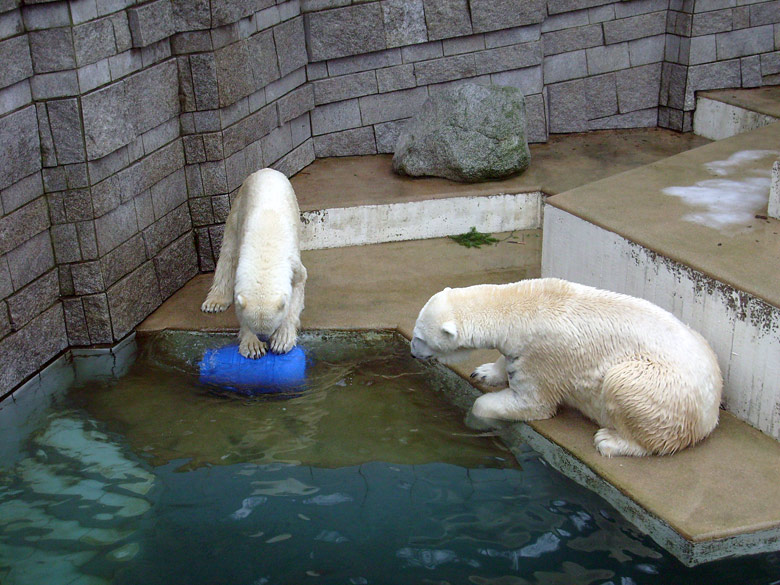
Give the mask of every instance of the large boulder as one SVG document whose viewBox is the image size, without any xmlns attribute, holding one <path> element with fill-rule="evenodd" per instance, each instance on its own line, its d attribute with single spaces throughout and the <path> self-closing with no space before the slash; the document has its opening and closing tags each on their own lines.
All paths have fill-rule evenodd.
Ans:
<svg viewBox="0 0 780 585">
<path fill-rule="evenodd" d="M 397 173 L 415 176 L 436 176 L 463 182 L 476 182 L 500 179 L 523 172 L 531 164 L 525 129 L 525 101 L 521 90 L 512 87 L 465 84 L 438 92 L 424 103 L 421 109 L 405 126 L 398 138 L 393 159 L 393 168 Z"/>
</svg>

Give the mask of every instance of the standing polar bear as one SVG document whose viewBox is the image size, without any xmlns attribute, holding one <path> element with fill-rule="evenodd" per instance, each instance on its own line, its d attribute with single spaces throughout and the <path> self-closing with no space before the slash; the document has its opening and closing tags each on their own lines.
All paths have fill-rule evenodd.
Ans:
<svg viewBox="0 0 780 585">
<path fill-rule="evenodd" d="M 205 313 L 223 312 L 234 302 L 239 324 L 239 353 L 245 357 L 258 358 L 266 353 L 266 342 L 257 337 L 266 337 L 273 353 L 285 353 L 292 349 L 296 342 L 301 313 L 304 306 L 304 290 L 307 272 L 300 259 L 299 243 L 300 215 L 294 190 L 285 175 L 268 167 L 255 172 L 246 179 L 240 188 L 227 218 L 221 250 L 211 288 L 201 308 Z"/>
<path fill-rule="evenodd" d="M 574 407 L 601 426 L 593 440 L 599 453 L 606 456 L 670 454 L 702 440 L 717 426 L 722 386 L 722 380 L 716 357 L 705 339 L 664 310 L 645 300 L 556 279 L 544 278 L 503 285 L 480 285 L 458 289 L 446 289 L 432 296 L 418 316 L 411 345 L 412 354 L 420 359 L 436 358 L 445 362 L 457 360 L 474 348 L 495 348 L 503 355 L 495 362 L 477 367 L 471 377 L 492 386 L 509 386 L 503 390 L 484 394 L 474 402 L 472 413 L 479 418 L 529 421 L 553 417 L 560 404 Z"/>
</svg>

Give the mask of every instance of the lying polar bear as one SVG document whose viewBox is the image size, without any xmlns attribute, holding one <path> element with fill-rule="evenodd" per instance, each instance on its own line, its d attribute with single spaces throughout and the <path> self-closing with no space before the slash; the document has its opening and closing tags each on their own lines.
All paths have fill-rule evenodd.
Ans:
<svg viewBox="0 0 780 585">
<path fill-rule="evenodd" d="M 421 310 L 415 326 L 411 352 L 420 359 L 435 358 L 445 362 L 456 360 L 473 348 L 492 348 L 504 354 L 495 362 L 479 366 L 471 376 L 489 385 L 509 387 L 479 396 L 471 412 L 481 419 L 537 420 L 552 417 L 561 404 L 574 407 L 603 427 L 594 436 L 595 448 L 604 456 L 670 454 L 704 439 L 717 425 L 723 380 L 714 353 L 703 338 L 667 312 L 645 300 L 548 277 L 503 285 L 480 285 L 458 289 L 446 289 L 434 295 Z"/>
<path fill-rule="evenodd" d="M 256 171 L 243 182 L 226 221 L 222 246 L 211 288 L 201 308 L 203 312 L 211 313 L 225 311 L 235 299 L 235 308 L 240 326 L 239 337 L 239 353 L 245 357 L 258 358 L 266 353 L 266 343 L 257 336 L 267 337 L 270 348 L 274 353 L 285 353 L 292 349 L 296 342 L 301 312 L 304 306 L 304 288 L 308 273 L 300 260 L 299 243 L 300 214 L 294 190 L 284 174 L 269 168 Z"/>
</svg>

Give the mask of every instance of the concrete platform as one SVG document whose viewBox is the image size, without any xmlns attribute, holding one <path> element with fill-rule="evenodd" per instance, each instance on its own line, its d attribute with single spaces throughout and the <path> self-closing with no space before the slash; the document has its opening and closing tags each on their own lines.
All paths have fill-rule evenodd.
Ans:
<svg viewBox="0 0 780 585">
<path fill-rule="evenodd" d="M 671 457 L 634 459 L 606 459 L 596 454 L 591 438 L 597 427 L 574 412 L 564 411 L 551 420 L 511 426 L 510 431 L 521 436 L 563 472 L 602 494 L 634 523 L 689 566 L 725 556 L 777 549 L 780 538 L 780 501 L 775 496 L 780 480 L 780 444 L 725 413 L 715 433 L 701 445 Z M 467 250 L 447 238 L 305 251 L 302 258 L 310 273 L 302 327 L 343 329 L 396 328 L 409 337 L 417 313 L 429 296 L 445 286 L 465 286 L 485 282 L 510 282 L 539 275 L 542 237 L 539 229 L 500 235 L 504 240 L 495 246 Z M 619 179 L 632 169 L 644 174 L 643 166 L 709 142 L 697 137 L 652 130 L 558 137 L 550 144 L 532 149 L 533 165 L 546 167 L 510 186 L 495 185 L 499 192 L 528 188 L 557 193 L 588 185 L 611 176 Z M 316 162 L 293 180 L 304 211 L 359 204 L 361 196 L 377 204 L 428 199 L 440 187 L 451 196 L 490 196 L 483 188 L 425 179 L 402 179 L 388 173 L 388 157 L 358 157 Z M 212 279 L 208 274 L 196 277 L 137 328 L 138 336 L 165 329 L 235 330 L 237 326 L 232 310 L 220 315 L 204 315 L 198 310 Z M 476 365 L 496 359 L 497 352 L 481 351 L 455 370 L 465 377 Z M 612 212 L 634 217 L 633 209 L 616 206 Z M 638 193 L 643 182 L 631 181 L 632 189 Z"/>
<path fill-rule="evenodd" d="M 780 120 L 780 85 L 750 89 L 731 89 L 704 91 L 697 93 L 696 109 L 694 113 L 693 130 L 695 134 L 714 140 L 720 140 L 767 125 Z"/>
</svg>

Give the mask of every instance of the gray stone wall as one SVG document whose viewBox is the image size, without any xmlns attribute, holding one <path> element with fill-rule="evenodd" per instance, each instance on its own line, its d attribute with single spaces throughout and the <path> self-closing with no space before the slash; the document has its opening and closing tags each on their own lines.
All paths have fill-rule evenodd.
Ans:
<svg viewBox="0 0 780 585">
<path fill-rule="evenodd" d="M 463 80 L 516 86 L 527 95 L 528 139 L 541 143 L 552 133 L 657 125 L 690 131 L 695 91 L 723 87 L 753 87 L 780 82 L 780 0 L 359 0 L 0 0 L 0 397 L 68 347 L 116 343 L 196 273 L 213 269 L 231 199 L 248 173 L 269 165 L 291 175 L 319 157 L 392 152 L 399 128 L 434 91 Z"/>
</svg>

